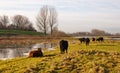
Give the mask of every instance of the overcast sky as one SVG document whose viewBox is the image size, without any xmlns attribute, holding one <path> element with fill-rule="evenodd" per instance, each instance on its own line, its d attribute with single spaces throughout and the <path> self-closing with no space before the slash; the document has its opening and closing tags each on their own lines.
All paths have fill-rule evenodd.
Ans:
<svg viewBox="0 0 120 73">
<path fill-rule="evenodd" d="M 58 13 L 58 25 L 59 29 L 64 31 L 67 32 L 76 32 L 87 31 L 91 31 L 91 29 L 99 29 L 104 30 L 110 33 L 120 33 L 120 0 L 0 0 L 0 16 L 4 15 L 8 15 L 10 17 L 15 16 L 13 15 L 19 14 L 27 16 L 33 22 L 35 22 L 35 18 L 38 12 L 43 5 L 51 5 L 55 7 Z"/>
</svg>

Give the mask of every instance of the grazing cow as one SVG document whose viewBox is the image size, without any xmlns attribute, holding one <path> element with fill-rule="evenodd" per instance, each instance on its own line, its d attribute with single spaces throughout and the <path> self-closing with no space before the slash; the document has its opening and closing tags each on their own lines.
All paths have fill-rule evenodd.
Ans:
<svg viewBox="0 0 120 73">
<path fill-rule="evenodd" d="M 68 45 L 68 41 L 64 40 L 61 40 L 60 43 L 60 48 L 61 54 L 65 52 L 65 50 L 67 54 Z"/>
<path fill-rule="evenodd" d="M 79 40 L 81 43 L 85 42 L 86 39 L 84 38 L 79 38 Z"/>
<path fill-rule="evenodd" d="M 86 38 L 86 45 L 89 45 L 90 41 L 90 39 L 88 38 Z"/>
<path fill-rule="evenodd" d="M 38 50 L 34 50 L 30 52 L 28 57 L 42 57 L 43 55 L 41 48 L 38 48 Z"/>
<path fill-rule="evenodd" d="M 101 42 L 104 41 L 103 37 L 100 37 L 95 40 Z"/>
<path fill-rule="evenodd" d="M 92 38 L 92 41 L 95 42 L 95 38 Z"/>
</svg>

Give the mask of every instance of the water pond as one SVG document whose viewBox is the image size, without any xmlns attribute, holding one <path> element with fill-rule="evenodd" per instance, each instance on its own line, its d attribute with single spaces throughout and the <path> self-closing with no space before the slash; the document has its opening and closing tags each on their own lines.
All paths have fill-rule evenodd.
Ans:
<svg viewBox="0 0 120 73">
<path fill-rule="evenodd" d="M 41 47 L 43 52 L 46 50 L 56 50 L 53 48 L 57 45 L 56 44 L 50 43 L 36 43 L 38 44 L 33 44 L 29 46 L 28 45 L 23 47 L 17 47 L 11 46 L 13 47 L 6 47 L 8 48 L 4 47 L 0 47 L 0 60 L 13 59 L 11 58 L 20 57 L 27 57 L 28 56 L 30 51 L 33 50 L 34 50 Z"/>
</svg>

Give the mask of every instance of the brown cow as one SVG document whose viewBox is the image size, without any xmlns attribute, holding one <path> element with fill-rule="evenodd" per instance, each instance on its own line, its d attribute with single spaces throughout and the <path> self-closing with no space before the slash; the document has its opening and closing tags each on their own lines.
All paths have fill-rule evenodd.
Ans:
<svg viewBox="0 0 120 73">
<path fill-rule="evenodd" d="M 43 55 L 41 48 L 38 48 L 38 50 L 34 50 L 30 52 L 28 57 L 42 57 Z"/>
</svg>

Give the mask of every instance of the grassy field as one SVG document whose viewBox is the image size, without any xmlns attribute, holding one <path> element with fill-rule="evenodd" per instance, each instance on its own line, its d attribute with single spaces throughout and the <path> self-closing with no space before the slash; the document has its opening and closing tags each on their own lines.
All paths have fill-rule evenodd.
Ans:
<svg viewBox="0 0 120 73">
<path fill-rule="evenodd" d="M 80 42 L 78 40 L 74 39 L 68 39 L 69 43 L 69 49 L 67 54 L 60 54 L 59 47 L 56 47 L 56 50 L 49 51 L 45 51 L 44 53 L 44 57 L 38 58 L 17 58 L 9 60 L 2 61 L 1 59 L 0 63 L 0 73 L 120 73 L 120 41 L 106 41 L 102 43 L 97 42 L 93 42 L 88 46 L 87 46 L 84 44 L 80 44 Z"/>
<path fill-rule="evenodd" d="M 0 30 L 0 34 L 1 36 L 6 35 L 10 36 L 11 35 L 43 35 L 43 33 L 32 31 L 28 31 L 16 30 Z"/>
</svg>

